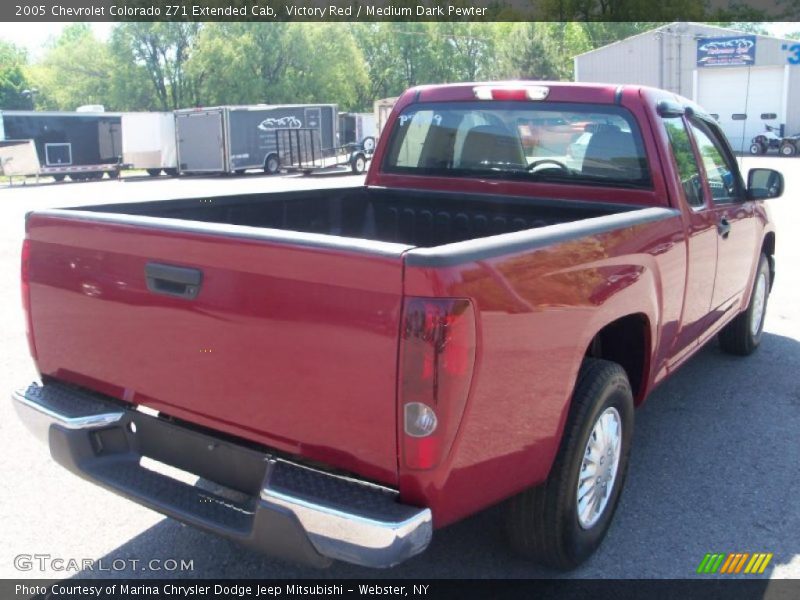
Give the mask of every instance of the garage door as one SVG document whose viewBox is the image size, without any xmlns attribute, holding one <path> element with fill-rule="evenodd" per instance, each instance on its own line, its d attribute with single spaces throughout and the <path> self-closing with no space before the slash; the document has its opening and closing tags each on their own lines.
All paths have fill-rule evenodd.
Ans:
<svg viewBox="0 0 800 600">
<path fill-rule="evenodd" d="M 784 72 L 782 67 L 746 68 L 723 67 L 698 69 L 698 87 L 697 100 L 708 112 L 719 116 L 720 124 L 735 150 L 747 152 L 752 137 L 764 131 L 764 123 L 777 126 L 786 121 L 782 112 Z M 761 114 L 772 113 L 777 114 L 777 119 L 768 121 L 761 120 Z M 747 115 L 745 120 L 732 119 L 734 115 Z"/>
</svg>

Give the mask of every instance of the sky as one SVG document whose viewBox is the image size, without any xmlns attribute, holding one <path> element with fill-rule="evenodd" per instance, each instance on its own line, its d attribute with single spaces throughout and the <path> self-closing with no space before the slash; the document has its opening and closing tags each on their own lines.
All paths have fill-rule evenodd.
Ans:
<svg viewBox="0 0 800 600">
<path fill-rule="evenodd" d="M 43 46 L 50 37 L 56 37 L 68 23 L 58 22 L 38 22 L 12 23 L 2 22 L 0 26 L 0 39 L 14 43 L 27 49 L 31 57 L 36 58 L 40 55 Z M 773 22 L 764 24 L 771 35 L 782 37 L 793 32 L 800 31 L 800 22 Z M 92 23 L 92 27 L 98 37 L 103 40 L 107 39 L 115 23 L 103 22 L 101 23 Z"/>
</svg>

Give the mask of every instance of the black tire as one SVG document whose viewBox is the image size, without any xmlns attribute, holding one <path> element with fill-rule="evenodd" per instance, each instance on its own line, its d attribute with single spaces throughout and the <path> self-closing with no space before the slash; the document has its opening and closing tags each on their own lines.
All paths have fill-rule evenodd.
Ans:
<svg viewBox="0 0 800 600">
<path fill-rule="evenodd" d="M 56 175 L 52 175 L 53 179 L 57 182 L 63 182 L 65 179 L 66 175 L 62 174 L 54 174 Z"/>
<path fill-rule="evenodd" d="M 160 175 L 161 171 L 161 169 L 157 169 L 153 168 L 154 169 L 146 169 L 147 174 L 151 177 L 156 177 Z"/>
<path fill-rule="evenodd" d="M 235 175 L 240 176 L 245 174 L 247 170 L 243 169 L 238 169 L 234 171 Z"/>
<path fill-rule="evenodd" d="M 782 156 L 793 156 L 797 153 L 797 149 L 795 145 L 791 142 L 787 142 L 782 144 L 779 151 Z"/>
<path fill-rule="evenodd" d="M 543 484 L 526 490 L 510 500 L 507 515 L 508 534 L 512 547 L 522 555 L 538 563 L 555 569 L 564 570 L 575 568 L 589 557 L 600 545 L 610 525 L 624 485 L 631 445 L 634 421 L 634 411 L 632 391 L 626 373 L 618 364 L 600 359 L 586 358 L 580 368 L 569 414 L 560 447 L 548 478 Z M 617 470 L 606 504 L 593 524 L 585 528 L 579 521 L 577 492 L 579 476 L 590 435 L 598 418 L 609 408 L 617 410 L 622 430 Z"/>
<path fill-rule="evenodd" d="M 265 173 L 272 175 L 277 174 L 280 169 L 280 162 L 277 155 L 271 154 L 265 158 L 264 169 Z"/>
<path fill-rule="evenodd" d="M 165 174 L 170 177 L 174 177 L 178 176 L 178 169 L 176 168 L 165 168 L 164 171 Z"/>
<path fill-rule="evenodd" d="M 765 154 L 766 150 L 763 144 L 757 142 L 753 142 L 750 147 L 750 153 L 753 155 L 758 155 Z"/>
<path fill-rule="evenodd" d="M 720 331 L 719 338 L 720 347 L 724 352 L 735 355 L 744 356 L 752 354 L 760 344 L 768 303 L 771 280 L 768 258 L 762 253 L 760 257 L 751 293 L 750 302 L 746 310 L 738 315 Z M 756 295 L 761 277 L 764 277 L 765 288 L 759 324 L 755 332 L 753 330 L 753 321 L 757 316 L 756 312 L 759 304 L 756 300 Z"/>
</svg>

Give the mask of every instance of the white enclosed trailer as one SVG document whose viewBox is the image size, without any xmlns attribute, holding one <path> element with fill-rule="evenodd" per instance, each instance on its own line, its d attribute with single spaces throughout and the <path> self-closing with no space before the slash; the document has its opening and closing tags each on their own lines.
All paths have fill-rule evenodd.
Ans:
<svg viewBox="0 0 800 600">
<path fill-rule="evenodd" d="M 151 177 L 159 175 L 162 171 L 169 175 L 177 175 L 177 157 L 175 127 L 175 115 L 171 112 L 134 112 L 122 114 L 122 138 L 123 162 L 128 168 L 145 169 Z"/>
</svg>

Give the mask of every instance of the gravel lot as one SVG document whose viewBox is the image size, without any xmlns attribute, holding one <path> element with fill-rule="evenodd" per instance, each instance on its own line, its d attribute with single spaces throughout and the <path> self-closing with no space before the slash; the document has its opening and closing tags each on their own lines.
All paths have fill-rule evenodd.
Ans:
<svg viewBox="0 0 800 600">
<path fill-rule="evenodd" d="M 713 342 L 654 394 L 638 413 L 630 476 L 615 522 L 600 552 L 568 577 L 655 578 L 689 578 L 706 552 L 774 552 L 767 576 L 775 578 L 800 578 L 800 383 L 796 374 L 800 373 L 800 236 L 794 230 L 800 223 L 800 159 L 745 158 L 745 167 L 770 166 L 783 170 L 787 180 L 786 196 L 770 203 L 777 226 L 777 280 L 770 303 L 762 346 L 754 356 L 744 359 L 723 355 Z M 391 571 L 372 571 L 340 563 L 322 572 L 268 559 L 218 538 L 181 525 L 84 482 L 59 467 L 19 423 L 8 400 L 0 402 L 0 434 L 7 443 L 0 459 L 0 519 L 3 543 L 0 552 L 0 577 L 61 578 L 79 576 L 267 578 L 324 577 L 452 577 L 511 578 L 553 576 L 515 557 L 506 549 L 501 530 L 502 510 L 495 508 L 436 533 L 428 552 Z M 0 328 L 3 344 L 0 354 L 0 381 L 6 393 L 36 377 L 26 347 L 19 297 L 18 268 L 24 213 L 32 209 L 92 203 L 318 186 L 336 186 L 361 180 L 357 177 L 301 179 L 248 176 L 237 178 L 134 180 L 0 188 Z M 67 560 L 102 559 L 106 568 L 115 559 L 137 559 L 142 562 L 118 572 L 61 571 L 51 568 L 18 571 L 13 560 L 19 554 L 42 554 Z M 149 559 L 193 560 L 193 571 L 181 573 L 141 570 Z"/>
</svg>

